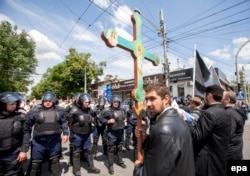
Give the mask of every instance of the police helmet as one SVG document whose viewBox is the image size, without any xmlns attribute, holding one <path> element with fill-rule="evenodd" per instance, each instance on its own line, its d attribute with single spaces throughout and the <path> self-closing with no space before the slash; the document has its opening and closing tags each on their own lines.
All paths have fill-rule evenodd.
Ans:
<svg viewBox="0 0 250 176">
<path fill-rule="evenodd" d="M 42 96 L 41 101 L 42 99 L 42 102 L 46 100 L 48 100 L 54 103 L 55 105 L 57 101 L 57 99 L 56 94 L 50 91 L 46 91 Z"/>
<path fill-rule="evenodd" d="M 111 100 L 112 104 L 113 102 L 117 102 L 121 103 L 121 100 L 119 96 L 118 95 L 114 95 Z"/>
<path fill-rule="evenodd" d="M 1 110 L 6 110 L 6 104 L 8 103 L 12 103 L 17 102 L 17 108 L 19 105 L 21 100 L 21 96 L 16 92 L 4 92 L 0 94 L 0 110 L 3 111 Z"/>
<path fill-rule="evenodd" d="M 188 98 L 187 97 L 183 97 L 181 98 L 183 102 L 186 101 L 188 101 Z"/>
<path fill-rule="evenodd" d="M 79 98 L 82 93 L 81 92 L 77 92 L 74 97 L 74 101 L 77 102 L 79 101 Z"/>
<path fill-rule="evenodd" d="M 129 106 L 133 106 L 134 103 L 132 99 L 129 99 L 127 102 L 128 107 Z"/>
<path fill-rule="evenodd" d="M 104 106 L 106 103 L 106 99 L 102 97 L 98 99 L 98 105 L 100 106 Z"/>
<path fill-rule="evenodd" d="M 174 99 L 178 105 L 179 103 L 179 106 L 182 102 L 180 97 L 173 97 L 173 101 Z"/>
<path fill-rule="evenodd" d="M 92 99 L 90 95 L 87 93 L 82 93 L 79 98 L 80 105 L 81 104 L 83 104 L 85 102 L 89 102 L 90 103 Z"/>
</svg>

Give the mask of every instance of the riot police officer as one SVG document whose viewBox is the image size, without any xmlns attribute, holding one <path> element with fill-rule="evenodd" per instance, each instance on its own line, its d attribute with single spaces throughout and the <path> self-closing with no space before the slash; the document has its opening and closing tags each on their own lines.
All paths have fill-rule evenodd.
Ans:
<svg viewBox="0 0 250 176">
<path fill-rule="evenodd" d="M 27 143 L 23 142 L 24 135 L 23 132 L 23 124 L 25 121 L 25 114 L 17 112 L 18 107 L 20 104 L 21 97 L 15 92 L 5 92 L 0 94 L 0 151 L 0 175 L 11 176 L 22 176 L 23 174 L 21 164 L 26 161 L 27 157 L 27 153 L 29 146 L 29 141 L 26 140 Z"/>
<path fill-rule="evenodd" d="M 73 134 L 71 128 L 72 130 L 71 126 L 72 122 L 69 120 L 72 120 L 72 118 L 70 118 L 70 114 L 69 114 L 72 108 L 77 105 L 77 103 L 79 100 L 80 95 L 82 94 L 81 92 L 77 92 L 74 97 L 74 99 L 73 103 L 72 103 L 67 106 L 66 105 L 65 111 L 67 118 L 70 131 L 69 140 L 69 160 L 68 165 L 69 167 L 72 166 L 73 162 Z"/>
<path fill-rule="evenodd" d="M 114 173 L 113 164 L 114 156 L 114 152 L 117 151 L 118 161 L 118 165 L 122 167 L 122 168 L 126 168 L 126 166 L 123 161 L 122 158 L 122 150 L 124 139 L 124 132 L 126 117 L 125 111 L 124 110 L 120 108 L 121 100 L 119 96 L 115 94 L 112 98 L 111 102 L 111 106 L 109 110 L 105 111 L 103 121 L 103 123 L 107 124 L 107 128 L 108 146 L 108 161 L 109 167 L 108 165 L 109 174 L 113 175 Z"/>
<path fill-rule="evenodd" d="M 60 176 L 60 168 L 59 161 L 61 153 L 61 133 L 63 133 L 62 142 L 66 143 L 68 139 L 68 126 L 65 114 L 63 109 L 56 104 L 57 100 L 56 95 L 52 92 L 48 91 L 43 94 L 42 99 L 42 104 L 34 108 L 30 113 L 27 118 L 24 129 L 24 132 L 29 135 L 33 134 L 32 141 L 31 146 L 31 162 L 27 172 L 27 176 L 36 176 L 39 172 L 43 161 L 48 160 L 50 165 L 50 170 L 53 176 Z M 32 132 L 32 126 L 33 128 L 33 133 Z"/>
<path fill-rule="evenodd" d="M 96 113 L 96 117 L 94 121 L 95 125 L 95 127 L 93 133 L 93 144 L 92 151 L 94 156 L 96 157 L 97 151 L 97 146 L 100 134 L 102 138 L 103 152 L 104 155 L 107 155 L 107 138 L 106 129 L 106 125 L 102 123 L 103 114 L 106 102 L 106 99 L 102 97 L 101 96 L 98 100 L 97 108 Z"/>
<path fill-rule="evenodd" d="M 134 149 L 133 152 L 134 162 L 137 158 L 138 151 L 137 148 L 137 139 L 135 134 L 135 130 L 137 123 L 137 118 L 135 114 L 133 112 L 128 122 L 127 123 L 131 125 L 132 129 L 131 132 L 132 130 L 132 137 L 133 145 Z M 143 129 L 147 129 L 148 128 L 149 120 L 149 115 L 146 111 L 143 115 L 142 113 L 142 122 L 141 120 L 142 127 Z"/>
<path fill-rule="evenodd" d="M 179 107 L 189 113 L 190 113 L 189 101 L 188 98 L 187 98 L 183 96 L 182 98 L 181 96 L 181 103 Z"/>
<path fill-rule="evenodd" d="M 131 120 L 133 117 L 133 110 L 132 112 L 133 100 L 131 99 L 129 99 L 127 103 L 127 105 L 125 109 L 125 110 L 127 117 L 126 135 L 125 138 L 125 149 L 130 150 L 129 146 L 130 144 L 131 135 L 133 131 L 133 123 L 132 125 Z"/>
<path fill-rule="evenodd" d="M 81 94 L 77 103 L 77 106 L 75 106 L 71 108 L 69 120 L 72 124 L 70 125 L 71 127 L 73 138 L 73 173 L 75 176 L 79 176 L 81 175 L 80 168 L 80 157 L 82 150 L 83 150 L 89 166 L 88 171 L 88 173 L 100 173 L 100 170 L 94 167 L 93 158 L 91 151 L 92 146 L 91 141 L 92 123 L 92 119 L 95 115 L 94 111 L 89 108 L 91 100 L 90 94 L 84 93 L 82 94 Z"/>
</svg>

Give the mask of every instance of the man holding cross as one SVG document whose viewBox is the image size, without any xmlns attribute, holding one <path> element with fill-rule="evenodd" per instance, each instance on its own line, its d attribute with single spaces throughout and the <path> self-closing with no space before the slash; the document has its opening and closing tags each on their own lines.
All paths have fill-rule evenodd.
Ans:
<svg viewBox="0 0 250 176">
<path fill-rule="evenodd" d="M 164 175 L 173 176 L 182 176 L 186 175 L 190 176 L 194 176 L 195 172 L 193 150 L 192 141 L 190 131 L 188 127 L 178 114 L 177 110 L 171 107 L 171 97 L 170 93 L 168 89 L 165 85 L 157 84 L 149 84 L 145 90 L 146 94 L 145 98 L 148 112 L 151 117 L 150 120 L 150 125 L 149 134 L 146 134 L 146 130 L 136 128 L 136 135 L 139 136 L 141 131 L 144 140 L 143 144 L 144 162 L 136 162 L 134 173 L 134 176 L 160 176 Z"/>
<path fill-rule="evenodd" d="M 134 169 L 140 173 L 135 175 L 151 176 L 174 175 L 185 175 L 194 176 L 194 164 L 192 142 L 189 129 L 180 117 L 175 109 L 171 108 L 170 94 L 166 86 L 160 85 L 150 85 L 146 91 L 147 106 L 150 114 L 154 116 L 154 120 L 151 122 L 151 126 L 150 134 L 148 138 L 148 142 L 144 151 L 144 161 L 143 163 L 142 144 L 142 138 L 141 131 L 137 133 L 137 147 L 138 151 L 136 164 L 140 164 L 144 163 L 143 167 L 140 165 Z M 143 59 L 150 61 L 156 67 L 159 63 L 159 59 L 157 55 L 152 53 L 145 49 L 141 41 L 141 28 L 142 24 L 140 12 L 136 9 L 131 17 L 131 20 L 133 24 L 133 41 L 130 41 L 118 35 L 114 29 L 105 30 L 101 35 L 102 38 L 107 46 L 112 48 L 116 46 L 130 52 L 134 60 L 134 88 L 132 92 L 132 97 L 135 102 L 133 110 L 137 118 L 137 129 L 142 129 L 142 116 L 146 111 L 144 104 L 145 92 L 143 88 L 143 69 L 142 67 Z"/>
</svg>

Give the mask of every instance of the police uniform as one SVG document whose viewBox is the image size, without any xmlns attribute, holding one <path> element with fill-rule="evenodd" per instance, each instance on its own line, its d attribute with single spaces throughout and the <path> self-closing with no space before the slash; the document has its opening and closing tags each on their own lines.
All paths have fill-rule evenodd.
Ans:
<svg viewBox="0 0 250 176">
<path fill-rule="evenodd" d="M 108 159 L 109 167 L 108 165 L 109 172 L 110 174 L 114 174 L 113 165 L 114 156 L 114 152 L 117 151 L 118 161 L 118 165 L 122 167 L 122 168 L 126 168 L 126 166 L 123 161 L 122 158 L 122 150 L 124 139 L 124 133 L 126 116 L 125 111 L 119 107 L 121 102 L 121 100 L 118 95 L 117 97 L 115 94 L 112 98 L 111 105 L 110 109 L 105 111 L 104 114 L 103 123 L 107 124 L 107 128 L 108 148 Z M 115 102 L 119 102 L 119 106 L 114 108 L 113 103 Z M 109 123 L 109 119 L 110 120 L 113 119 L 116 121 L 113 123 Z"/>
<path fill-rule="evenodd" d="M 26 154 L 28 150 L 29 144 L 30 143 L 25 143 L 25 141 L 23 141 L 23 124 L 25 121 L 25 114 L 15 111 L 18 109 L 15 109 L 11 112 L 6 109 L 7 105 L 7 103 L 12 103 L 17 102 L 17 107 L 19 106 L 20 102 L 20 96 L 15 92 L 5 92 L 0 94 L 0 176 L 4 176 L 2 175 L 9 176 L 22 176 L 23 174 L 22 168 L 21 166 L 21 162 L 16 160 L 18 157 L 20 152 L 24 152 Z M 27 159 L 27 156 L 25 156 L 25 159 Z M 4 112 L 8 112 L 9 113 L 4 113 Z"/>
<path fill-rule="evenodd" d="M 80 95 L 79 100 L 76 105 L 75 105 L 71 108 L 69 120 L 71 121 L 72 138 L 73 146 L 73 173 L 75 176 L 79 176 L 81 175 L 80 168 L 80 160 L 81 152 L 84 151 L 85 156 L 87 160 L 89 166 L 88 171 L 88 173 L 100 173 L 100 170 L 94 167 L 93 158 L 92 151 L 91 153 L 92 145 L 91 141 L 92 123 L 92 119 L 95 114 L 94 113 L 89 107 L 83 107 L 84 102 L 91 102 L 91 98 L 89 94 L 85 93 L 84 93 Z"/>
<path fill-rule="evenodd" d="M 73 134 L 71 128 L 72 130 L 71 126 L 72 122 L 70 121 L 72 118 L 70 120 L 70 112 L 73 107 L 77 105 L 76 104 L 79 100 L 80 95 L 82 94 L 81 92 L 77 92 L 75 95 L 74 100 L 74 102 L 70 104 L 67 107 L 66 105 L 65 111 L 69 126 L 70 131 L 69 138 L 69 160 L 68 165 L 69 167 L 73 165 Z"/>
<path fill-rule="evenodd" d="M 135 130 L 137 123 L 137 118 L 134 113 L 132 113 L 130 118 L 127 123 L 130 124 L 131 128 L 132 126 L 132 138 L 134 150 L 133 153 L 134 151 L 133 158 L 134 156 L 134 160 L 136 160 L 138 156 L 137 157 L 138 152 L 137 147 L 137 138 L 135 134 Z M 145 123 L 145 125 L 141 126 L 146 130 L 148 127 L 148 123 L 149 125 L 148 120 L 149 122 L 148 114 L 146 113 L 142 115 L 142 121 L 146 122 Z"/>
<path fill-rule="evenodd" d="M 60 176 L 60 168 L 59 161 L 61 153 L 61 133 L 63 133 L 63 136 L 68 136 L 68 126 L 65 114 L 63 109 L 57 105 L 55 105 L 57 100 L 55 94 L 51 92 L 45 92 L 42 98 L 42 105 L 39 105 L 32 110 L 28 116 L 27 120 L 25 124 L 25 128 L 24 128 L 26 135 L 31 135 L 32 131 L 33 133 L 31 147 L 31 162 L 27 174 L 29 176 L 36 176 L 39 172 L 43 161 L 48 160 L 50 165 L 50 170 L 53 176 Z M 53 102 L 53 107 L 48 109 L 43 104 L 45 100 Z M 33 131 L 31 130 L 33 126 Z"/>
<path fill-rule="evenodd" d="M 125 110 L 127 118 L 126 134 L 125 140 L 125 144 L 124 147 L 128 150 L 130 150 L 130 148 L 129 148 L 131 136 L 133 132 L 133 123 L 132 125 L 131 120 L 133 117 L 133 113 L 132 108 L 133 104 L 133 100 L 129 100 L 127 104 L 127 108 L 125 108 Z"/>
<path fill-rule="evenodd" d="M 96 115 L 94 120 L 95 128 L 94 126 L 93 137 L 93 144 L 92 151 L 94 156 L 96 157 L 97 151 L 97 147 L 100 134 L 102 138 L 103 152 L 104 155 L 107 155 L 107 138 L 106 125 L 102 123 L 103 113 L 105 110 L 105 106 L 106 100 L 104 98 L 100 98 L 98 101 L 98 103 L 96 111 Z"/>
</svg>

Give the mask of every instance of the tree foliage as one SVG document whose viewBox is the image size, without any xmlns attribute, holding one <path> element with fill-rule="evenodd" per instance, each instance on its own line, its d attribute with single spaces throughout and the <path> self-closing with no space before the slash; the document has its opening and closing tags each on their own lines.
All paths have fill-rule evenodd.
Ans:
<svg viewBox="0 0 250 176">
<path fill-rule="evenodd" d="M 25 31 L 21 31 L 21 32 L 17 30 L 17 26 L 12 27 L 10 23 L 6 21 L 2 21 L 0 25 L 0 78 L 1 76 L 0 83 L 0 92 L 8 91 L 27 92 L 28 90 L 28 86 L 34 82 L 30 79 L 31 75 L 35 73 L 35 68 L 37 65 L 37 60 L 35 57 L 35 43 L 31 38 Z"/>
<path fill-rule="evenodd" d="M 46 74 L 44 74 L 40 82 L 36 86 L 32 88 L 31 96 L 33 97 L 40 98 L 44 92 L 49 90 L 55 92 L 58 97 L 65 98 L 68 96 L 74 96 L 76 92 L 84 92 L 85 78 L 85 69 L 86 71 L 86 83 L 87 92 L 91 92 L 91 85 L 92 81 L 96 79 L 99 76 L 103 75 L 103 69 L 106 65 L 106 62 L 101 62 L 97 64 L 90 59 L 91 55 L 90 53 L 78 53 L 74 48 L 70 48 L 69 53 L 66 57 L 64 61 L 47 70 Z"/>
</svg>

